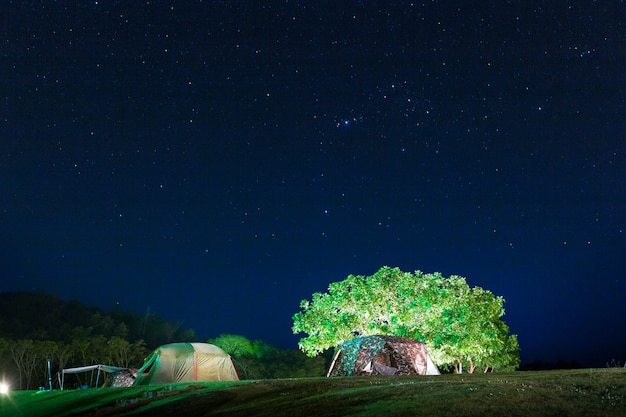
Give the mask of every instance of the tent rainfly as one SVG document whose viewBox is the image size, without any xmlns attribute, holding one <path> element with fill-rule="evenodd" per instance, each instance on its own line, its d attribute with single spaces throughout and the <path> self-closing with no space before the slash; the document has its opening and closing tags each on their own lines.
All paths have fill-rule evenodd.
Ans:
<svg viewBox="0 0 626 417">
<path fill-rule="evenodd" d="M 424 343 L 411 338 L 391 336 L 374 335 L 372 336 L 364 336 L 341 343 L 338 347 L 329 370 L 327 376 L 395 375 L 415 374 L 422 375 L 439 375 L 440 373 L 427 352 Z"/>
<path fill-rule="evenodd" d="M 226 381 L 239 380 L 230 356 L 220 348 L 212 344 L 200 343 L 173 343 L 158 347 L 154 352 L 147 357 L 143 365 L 139 370 L 133 385 L 153 385 L 170 383 L 204 381 Z"/>
<path fill-rule="evenodd" d="M 101 372 L 113 373 L 123 371 L 128 368 L 123 368 L 106 365 L 92 365 L 80 367 L 63 369 L 61 379 L 60 388 L 62 391 L 64 387 L 65 377 L 66 374 L 71 374 L 82 373 L 97 370 L 97 374 L 95 386 L 98 387 L 99 383 Z"/>
</svg>

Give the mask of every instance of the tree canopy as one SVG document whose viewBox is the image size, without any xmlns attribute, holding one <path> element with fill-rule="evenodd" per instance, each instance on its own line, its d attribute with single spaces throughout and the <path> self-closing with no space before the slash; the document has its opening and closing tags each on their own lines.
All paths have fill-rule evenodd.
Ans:
<svg viewBox="0 0 626 417">
<path fill-rule="evenodd" d="M 285 350 L 281 349 L 261 340 L 252 340 L 240 335 L 222 334 L 206 342 L 219 346 L 230 355 L 241 379 L 262 379 L 316 377 L 324 375 L 326 367 L 325 359 L 321 357 L 311 358 L 306 356 L 300 351 L 296 349 Z"/>
<path fill-rule="evenodd" d="M 519 348 L 516 335 L 509 335 L 509 328 L 501 318 L 504 314 L 504 299 L 479 287 L 470 288 L 463 277 L 454 275 L 446 278 L 439 273 L 404 272 L 397 268 L 383 267 L 371 276 L 349 275 L 344 281 L 330 283 L 327 293 L 313 293 L 311 301 L 303 300 L 300 305 L 301 310 L 293 316 L 293 334 L 308 333 L 299 343 L 300 349 L 309 356 L 314 356 L 344 341 L 360 336 L 378 334 L 411 337 L 425 342 L 430 354 L 437 366 L 446 368 L 453 367 L 459 373 L 465 366 L 470 373 L 476 368 L 505 370 L 516 368 L 519 364 Z"/>
</svg>

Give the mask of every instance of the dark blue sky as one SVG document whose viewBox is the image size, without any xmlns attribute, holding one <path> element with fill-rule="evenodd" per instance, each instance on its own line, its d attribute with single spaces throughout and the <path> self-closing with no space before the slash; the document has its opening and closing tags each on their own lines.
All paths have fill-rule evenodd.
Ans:
<svg viewBox="0 0 626 417">
<path fill-rule="evenodd" d="M 460 276 L 507 299 L 505 321 L 519 337 L 523 362 L 569 360 L 600 367 L 612 359 L 626 360 L 624 328 L 626 283 L 626 8 L 622 2 L 338 2 L 155 1 L 133 2 L 100 0 L 71 5 L 54 1 L 7 2 L 3 7 L 0 83 L 0 291 L 42 291 L 108 309 L 114 305 L 183 322 L 203 339 L 229 332 L 295 349 L 299 337 L 291 334 L 292 317 L 302 300 L 351 274 L 371 275 L 383 265 Z"/>
</svg>

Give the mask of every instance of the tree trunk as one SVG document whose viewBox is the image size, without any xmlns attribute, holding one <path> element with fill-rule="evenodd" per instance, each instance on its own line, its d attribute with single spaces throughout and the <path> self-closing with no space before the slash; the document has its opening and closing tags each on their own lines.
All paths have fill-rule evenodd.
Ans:
<svg viewBox="0 0 626 417">
<path fill-rule="evenodd" d="M 476 366 L 474 364 L 472 359 L 470 357 L 469 359 L 469 366 L 468 373 L 473 374 Z"/>
<path fill-rule="evenodd" d="M 456 358 L 456 363 L 454 364 L 455 372 L 455 373 L 460 374 L 462 374 L 463 370 L 463 366 L 462 363 L 459 358 Z"/>
</svg>

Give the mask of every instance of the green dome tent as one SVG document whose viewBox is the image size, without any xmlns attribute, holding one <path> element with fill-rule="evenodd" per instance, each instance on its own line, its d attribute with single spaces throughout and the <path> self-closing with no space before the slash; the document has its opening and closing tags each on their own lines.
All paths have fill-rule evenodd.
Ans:
<svg viewBox="0 0 626 417">
<path fill-rule="evenodd" d="M 206 381 L 230 381 L 239 379 L 230 356 L 220 348 L 214 345 L 203 343 L 173 343 L 158 347 L 154 352 L 147 357 L 143 365 L 139 370 L 133 385 L 154 385 L 170 383 Z"/>
</svg>

